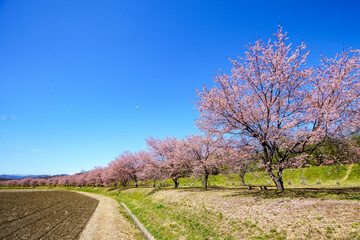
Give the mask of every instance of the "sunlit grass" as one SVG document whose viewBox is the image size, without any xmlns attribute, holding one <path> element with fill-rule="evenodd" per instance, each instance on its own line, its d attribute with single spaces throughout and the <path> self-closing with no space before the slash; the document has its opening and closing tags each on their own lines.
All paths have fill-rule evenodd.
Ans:
<svg viewBox="0 0 360 240">
<path fill-rule="evenodd" d="M 283 175 L 284 187 L 319 187 L 323 186 L 327 187 L 342 186 L 360 186 L 360 169 L 359 164 L 354 164 L 348 178 L 344 181 L 348 168 L 352 165 L 343 165 L 321 166 L 310 167 L 298 169 L 285 169 Z M 242 186 L 240 176 L 234 174 L 221 174 L 209 177 L 209 187 L 231 187 Z M 245 175 L 245 184 L 252 185 L 274 185 L 268 174 L 264 171 L 253 171 L 255 172 L 250 172 Z M 202 186 L 200 178 L 180 178 L 179 181 L 181 187 L 200 187 Z M 173 186 L 173 181 L 169 179 L 161 182 L 162 186 Z M 142 183 L 152 187 L 152 181 Z"/>
</svg>

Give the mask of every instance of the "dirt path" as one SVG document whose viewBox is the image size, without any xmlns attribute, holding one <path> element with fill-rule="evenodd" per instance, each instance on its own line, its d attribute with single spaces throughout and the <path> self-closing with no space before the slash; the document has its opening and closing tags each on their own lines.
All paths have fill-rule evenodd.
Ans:
<svg viewBox="0 0 360 240">
<path fill-rule="evenodd" d="M 346 174 L 342 180 L 344 180 L 348 179 L 349 176 L 351 172 L 352 168 L 354 164 L 353 164 L 349 165 L 349 166 L 347 170 L 347 173 Z"/>
<path fill-rule="evenodd" d="M 125 240 L 129 239 L 130 240 L 139 239 L 140 233 L 124 216 L 120 214 L 119 209 L 120 205 L 114 199 L 100 195 L 90 193 L 80 192 L 76 192 L 97 199 L 99 202 L 98 206 L 80 236 L 80 240 L 113 240 L 120 239 Z"/>
</svg>

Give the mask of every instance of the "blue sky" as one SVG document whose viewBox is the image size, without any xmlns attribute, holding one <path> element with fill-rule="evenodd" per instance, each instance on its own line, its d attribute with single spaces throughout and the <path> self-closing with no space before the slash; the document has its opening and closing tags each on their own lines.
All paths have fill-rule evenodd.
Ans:
<svg viewBox="0 0 360 240">
<path fill-rule="evenodd" d="M 310 51 L 309 63 L 317 64 L 321 54 L 331 57 L 344 48 L 360 48 L 360 4 L 356 1 L 167 1 L 74 1 L 30 1 L 10 0 L 0 2 L 0 173 L 33 174 L 49 174 L 72 173 L 91 169 L 96 166 L 105 166 L 124 150 L 136 151 L 146 149 L 145 138 L 152 136 L 162 138 L 166 136 L 181 136 L 198 133 L 193 120 L 199 116 L 194 108 L 195 90 L 212 84 L 212 78 L 220 69 L 228 72 L 231 67 L 229 59 L 244 55 L 244 45 L 259 38 L 268 39 L 280 23 L 289 34 L 290 41 L 297 45 L 304 39 Z"/>
</svg>

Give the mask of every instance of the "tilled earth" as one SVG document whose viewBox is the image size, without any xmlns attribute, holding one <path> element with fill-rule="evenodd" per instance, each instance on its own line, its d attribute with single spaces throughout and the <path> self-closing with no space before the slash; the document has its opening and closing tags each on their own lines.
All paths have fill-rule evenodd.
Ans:
<svg viewBox="0 0 360 240">
<path fill-rule="evenodd" d="M 72 192 L 62 191 L 10 191 L 6 192 L 0 192 L 0 239 L 78 239 L 82 231 L 98 205 L 98 201 L 92 198 Z"/>
</svg>

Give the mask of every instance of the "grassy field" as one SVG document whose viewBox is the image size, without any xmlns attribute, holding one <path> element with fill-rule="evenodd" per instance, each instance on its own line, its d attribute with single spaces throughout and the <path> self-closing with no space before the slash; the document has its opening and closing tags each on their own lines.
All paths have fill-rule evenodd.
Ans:
<svg viewBox="0 0 360 240">
<path fill-rule="evenodd" d="M 345 186 L 349 187 L 354 186 L 360 186 L 360 169 L 359 164 L 354 164 L 352 165 L 320 166 L 297 169 L 288 169 L 284 170 L 283 177 L 285 188 L 294 187 L 329 186 L 327 187 L 336 186 Z M 241 186 L 241 180 L 239 176 L 233 174 L 225 175 L 220 174 L 209 178 L 209 185 L 214 187 L 219 186 L 224 187 Z M 253 185 L 275 185 L 266 172 L 262 171 L 254 171 L 256 172 L 247 173 L 245 177 L 245 183 Z M 182 178 L 179 180 L 180 186 L 195 187 L 201 187 L 201 179 L 187 178 Z M 166 185 L 173 185 L 172 179 L 162 182 Z M 348 170 L 350 170 L 349 174 L 347 176 Z M 146 183 L 151 185 L 151 182 Z"/>
<path fill-rule="evenodd" d="M 66 188 L 97 193 L 113 197 L 120 202 L 124 202 L 157 239 L 360 239 L 360 170 L 358 165 L 315 167 L 300 169 L 286 170 L 284 175 L 285 191 L 280 193 L 275 190 L 260 191 L 256 190 L 249 190 L 245 187 L 240 185 L 240 179 L 235 176 L 218 175 L 212 178 L 210 190 L 202 190 L 200 181 L 196 179 L 181 179 L 179 189 L 175 189 L 171 186 L 158 188 L 143 187 L 135 188 L 99 188 L 93 187 L 79 188 Z M 251 185 L 272 184 L 266 174 L 262 172 L 255 172 L 246 175 L 246 182 Z"/>
</svg>

